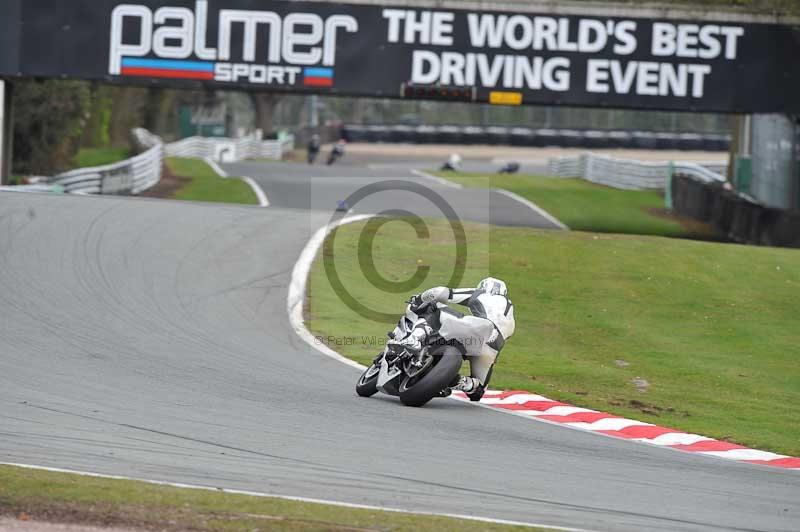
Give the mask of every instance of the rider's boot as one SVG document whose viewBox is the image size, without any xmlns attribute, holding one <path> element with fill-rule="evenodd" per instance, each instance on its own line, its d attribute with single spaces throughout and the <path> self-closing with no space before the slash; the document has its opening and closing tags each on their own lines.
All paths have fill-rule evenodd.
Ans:
<svg viewBox="0 0 800 532">
<path fill-rule="evenodd" d="M 471 401 L 479 401 L 483 396 L 485 389 L 482 383 L 476 378 L 457 375 L 450 384 L 450 390 L 461 391 L 465 393 Z"/>
</svg>

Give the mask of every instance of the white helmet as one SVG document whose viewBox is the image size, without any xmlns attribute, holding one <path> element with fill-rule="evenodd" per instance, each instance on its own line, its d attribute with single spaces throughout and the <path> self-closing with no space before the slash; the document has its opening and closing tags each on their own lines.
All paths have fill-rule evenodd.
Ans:
<svg viewBox="0 0 800 532">
<path fill-rule="evenodd" d="M 495 278 L 489 277 L 480 281 L 477 287 L 478 290 L 482 290 L 489 294 L 507 296 L 508 291 L 507 286 L 505 282 Z"/>
</svg>

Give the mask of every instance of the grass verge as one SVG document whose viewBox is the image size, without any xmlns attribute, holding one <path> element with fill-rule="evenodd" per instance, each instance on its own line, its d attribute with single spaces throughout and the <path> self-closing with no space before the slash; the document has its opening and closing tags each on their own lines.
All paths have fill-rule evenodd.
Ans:
<svg viewBox="0 0 800 532">
<path fill-rule="evenodd" d="M 105 526 L 120 526 L 156 530 L 234 531 L 272 530 L 285 531 L 318 530 L 343 531 L 378 530 L 405 531 L 451 531 L 474 530 L 497 531 L 517 530 L 544 531 L 533 528 L 502 525 L 451 518 L 341 507 L 329 505 L 226 493 L 214 491 L 161 486 L 143 482 L 100 478 L 6 466 L 0 466 L 0 515 L 17 516 L 24 515 L 34 520 Z"/>
<path fill-rule="evenodd" d="M 209 165 L 199 159 L 177 158 L 168 158 L 166 163 L 169 170 L 180 182 L 178 186 L 168 191 L 166 197 L 173 199 L 212 202 L 235 203 L 253 205 L 258 205 L 258 199 L 248 185 L 242 181 L 234 178 L 222 178 L 216 174 Z"/>
<path fill-rule="evenodd" d="M 535 203 L 574 230 L 613 233 L 655 235 L 673 237 L 684 237 L 707 238 L 711 236 L 709 230 L 694 222 L 672 216 L 664 210 L 664 198 L 655 191 L 620 190 L 595 184 L 579 179 L 568 179 L 526 175 L 492 175 L 446 172 L 436 172 L 437 175 L 465 186 L 486 186 L 487 180 L 491 187 L 509 190 Z"/>
<path fill-rule="evenodd" d="M 73 159 L 73 163 L 76 168 L 81 168 L 101 166 L 121 161 L 131 157 L 133 155 L 128 148 L 116 148 L 110 147 L 108 148 L 84 148 L 80 150 Z"/>
<path fill-rule="evenodd" d="M 494 388 L 527 390 L 577 405 L 786 454 L 800 455 L 800 371 L 797 342 L 797 302 L 800 297 L 800 251 L 722 244 L 646 236 L 594 234 L 467 225 L 468 255 L 462 286 L 473 286 L 488 273 L 506 280 L 516 309 L 517 332 L 501 353 L 491 384 Z M 392 295 L 366 281 L 358 263 L 371 252 L 357 246 L 364 223 L 343 226 L 335 234 L 334 254 L 317 258 L 310 277 L 307 323 L 312 332 L 342 354 L 366 364 L 374 357 L 392 324 L 372 321 L 348 309 L 332 289 L 325 272 L 324 261 L 335 266 L 345 288 L 361 302 L 378 311 L 399 314 L 410 291 Z M 381 276 L 393 282 L 409 279 L 420 265 L 431 265 L 430 275 L 418 289 L 447 283 L 456 257 L 449 226 L 439 221 L 428 221 L 432 238 L 422 241 L 401 221 L 392 221 L 377 230 L 371 255 Z"/>
</svg>

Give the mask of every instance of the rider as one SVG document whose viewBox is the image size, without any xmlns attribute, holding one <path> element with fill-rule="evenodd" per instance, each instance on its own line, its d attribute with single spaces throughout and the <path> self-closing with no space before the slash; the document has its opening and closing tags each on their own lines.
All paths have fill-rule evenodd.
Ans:
<svg viewBox="0 0 800 532">
<path fill-rule="evenodd" d="M 457 376 L 443 395 L 449 395 L 449 390 L 457 390 L 465 392 L 472 402 L 480 400 L 491 377 L 493 364 L 505 343 L 513 334 L 515 329 L 514 308 L 507 296 L 507 287 L 504 281 L 491 277 L 481 280 L 476 288 L 452 289 L 445 287 L 433 287 L 411 298 L 409 310 L 417 316 L 411 331 L 405 338 L 394 340 L 396 332 L 390 333 L 393 343 L 399 344 L 413 352 L 418 352 L 432 333 L 437 331 L 423 316 L 426 305 L 455 303 L 466 306 L 471 310 L 472 316 L 459 316 L 456 323 L 463 328 L 460 333 L 454 328 L 456 337 L 461 337 L 470 363 L 470 377 Z M 478 338 L 477 342 L 471 340 Z"/>
<path fill-rule="evenodd" d="M 307 160 L 309 164 L 313 164 L 321 149 L 321 142 L 319 134 L 313 134 L 309 141 L 307 148 Z"/>
</svg>

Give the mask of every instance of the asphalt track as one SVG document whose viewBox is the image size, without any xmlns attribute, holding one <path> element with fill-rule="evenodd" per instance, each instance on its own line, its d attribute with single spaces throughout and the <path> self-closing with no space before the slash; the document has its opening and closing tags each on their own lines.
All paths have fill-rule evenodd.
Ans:
<svg viewBox="0 0 800 532">
<path fill-rule="evenodd" d="M 358 371 L 319 354 L 294 334 L 285 309 L 291 269 L 310 235 L 330 218 L 330 212 L 210 205 L 139 199 L 58 196 L 1 193 L 0 206 L 0 460 L 160 480 L 436 512 L 464 514 L 606 531 L 800 531 L 800 476 L 795 472 L 749 465 L 651 447 L 506 415 L 454 401 L 439 400 L 422 409 L 403 408 L 392 398 L 359 399 L 353 390 Z"/>
<path fill-rule="evenodd" d="M 431 192 L 441 195 L 461 219 L 504 226 L 525 226 L 555 229 L 556 225 L 546 218 L 518 201 L 494 191 L 481 188 L 456 188 L 443 186 L 435 181 L 414 175 L 410 169 L 397 165 L 377 170 L 366 166 L 336 165 L 331 166 L 284 163 L 241 162 L 221 165 L 229 175 L 251 177 L 256 181 L 268 197 L 271 206 L 301 209 L 311 209 L 329 212 L 336 207 L 339 200 L 345 200 L 355 192 L 366 187 L 375 186 L 383 191 L 367 197 L 355 204 L 349 204 L 354 214 L 376 214 L 399 206 L 421 216 L 442 216 L 442 210 L 428 199 Z M 385 184 L 392 180 L 415 183 L 424 188 L 417 192 L 395 190 L 391 184 Z"/>
</svg>

